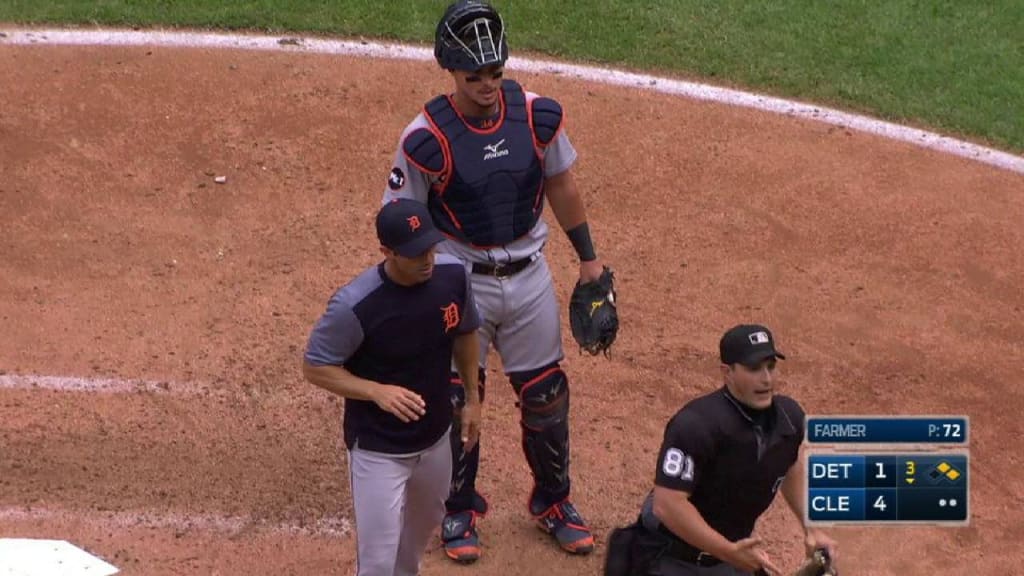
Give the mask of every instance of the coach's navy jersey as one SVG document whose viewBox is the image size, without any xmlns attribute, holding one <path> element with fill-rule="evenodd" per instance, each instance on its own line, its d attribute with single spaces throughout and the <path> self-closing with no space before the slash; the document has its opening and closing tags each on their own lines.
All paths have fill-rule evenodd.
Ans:
<svg viewBox="0 0 1024 576">
<path fill-rule="evenodd" d="M 750 536 L 757 518 L 768 508 L 789 469 L 797 460 L 804 435 L 804 412 L 796 401 L 787 396 L 775 395 L 772 406 L 758 421 L 753 417 L 755 413 L 744 407 L 724 387 L 694 400 L 683 407 L 667 424 L 659 456 L 655 482 L 657 486 L 689 493 L 691 502 L 710 526 L 733 542 Z"/>
<path fill-rule="evenodd" d="M 344 433 L 346 446 L 350 449 L 358 443 L 359 449 L 394 454 L 404 454 L 424 450 L 439 440 L 453 422 L 449 393 L 453 340 L 455 336 L 476 331 L 480 322 L 465 266 L 453 257 L 438 253 L 432 276 L 427 282 L 413 286 L 403 286 L 395 283 L 386 276 L 383 263 L 366 271 L 335 293 L 310 336 L 305 357 L 308 363 L 315 366 L 330 365 L 342 366 L 356 376 L 381 383 L 402 386 L 417 392 L 426 401 L 425 414 L 417 421 L 405 423 L 370 401 L 346 399 L 344 411 Z"/>
</svg>

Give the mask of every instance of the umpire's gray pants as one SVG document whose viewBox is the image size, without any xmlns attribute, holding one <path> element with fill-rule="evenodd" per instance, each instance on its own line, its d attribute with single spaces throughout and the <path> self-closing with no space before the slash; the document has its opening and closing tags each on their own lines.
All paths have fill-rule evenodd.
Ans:
<svg viewBox="0 0 1024 576">
<path fill-rule="evenodd" d="M 663 557 L 656 561 L 649 573 L 652 576 L 751 576 L 750 572 L 745 572 L 734 567 L 724 562 L 718 565 L 705 567 L 667 557 Z"/>
<path fill-rule="evenodd" d="M 420 561 L 435 529 L 440 525 L 445 513 L 445 500 L 448 495 L 452 469 L 452 464 L 449 431 L 430 448 L 412 455 L 392 455 L 362 450 L 355 446 L 349 453 L 351 492 L 354 505 L 357 548 L 357 576 L 416 576 L 419 572 Z"/>
</svg>

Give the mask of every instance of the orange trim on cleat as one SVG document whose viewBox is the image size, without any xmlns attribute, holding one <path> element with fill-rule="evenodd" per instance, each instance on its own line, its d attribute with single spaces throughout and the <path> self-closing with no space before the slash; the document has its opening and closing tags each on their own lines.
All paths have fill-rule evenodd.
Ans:
<svg viewBox="0 0 1024 576">
<path fill-rule="evenodd" d="M 447 514 L 442 523 L 441 536 L 446 555 L 455 562 L 462 564 L 469 564 L 478 560 L 482 554 L 476 529 L 476 519 L 479 515 L 474 511 L 470 510 Z"/>
<path fill-rule="evenodd" d="M 445 552 L 448 557 L 454 561 L 461 564 L 469 564 L 477 561 L 481 555 L 481 551 L 479 547 L 470 545 L 455 547 L 448 547 L 446 543 Z"/>
<path fill-rule="evenodd" d="M 584 555 L 594 551 L 594 540 L 593 535 L 571 503 L 566 499 L 549 508 L 541 514 L 536 516 L 535 519 L 539 528 L 553 537 L 562 549 L 574 554 Z"/>
</svg>

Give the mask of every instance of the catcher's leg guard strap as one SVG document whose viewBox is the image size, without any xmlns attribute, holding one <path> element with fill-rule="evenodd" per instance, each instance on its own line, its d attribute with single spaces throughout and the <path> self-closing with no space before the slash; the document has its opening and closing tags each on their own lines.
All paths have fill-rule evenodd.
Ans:
<svg viewBox="0 0 1024 576">
<path fill-rule="evenodd" d="M 451 378 L 450 397 L 453 409 L 458 413 L 465 404 L 465 392 L 462 380 L 457 372 L 451 372 Z M 486 373 L 483 367 L 478 369 L 478 383 L 479 381 L 478 391 L 481 402 L 484 400 L 485 386 L 485 381 Z"/>
<path fill-rule="evenodd" d="M 554 363 L 541 369 L 510 374 L 510 379 L 518 395 L 522 419 L 523 449 L 534 476 L 535 486 L 533 499 L 543 500 L 543 504 L 549 506 L 568 497 L 570 487 L 569 468 L 569 431 L 568 427 L 569 399 L 568 379 L 558 364 Z"/>
<path fill-rule="evenodd" d="M 475 493 L 475 482 L 479 465 L 480 445 L 479 440 L 471 451 L 465 453 L 461 439 L 460 414 L 465 402 L 465 392 L 462 382 L 457 373 L 452 373 L 451 399 L 454 412 L 453 427 L 450 437 L 452 453 L 452 473 L 450 493 L 445 505 L 449 512 L 459 512 L 472 509 L 482 514 L 486 512 L 486 505 L 482 497 Z M 485 371 L 481 368 L 479 374 L 479 394 L 482 402 L 484 395 Z"/>
</svg>

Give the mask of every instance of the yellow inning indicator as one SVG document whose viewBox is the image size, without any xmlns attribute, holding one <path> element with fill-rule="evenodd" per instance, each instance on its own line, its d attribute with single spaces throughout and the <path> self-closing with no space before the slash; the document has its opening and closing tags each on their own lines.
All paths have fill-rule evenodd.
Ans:
<svg viewBox="0 0 1024 576">
<path fill-rule="evenodd" d="M 908 460 L 906 463 L 906 478 L 905 480 L 907 484 L 913 484 L 915 480 L 914 477 L 916 474 L 916 465 L 914 461 Z"/>
</svg>

